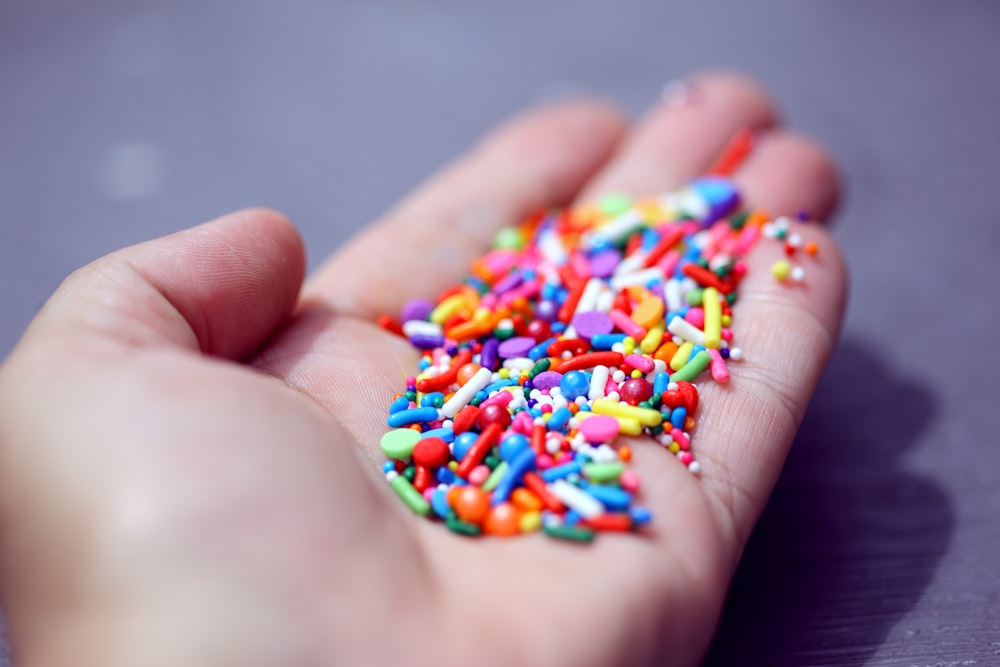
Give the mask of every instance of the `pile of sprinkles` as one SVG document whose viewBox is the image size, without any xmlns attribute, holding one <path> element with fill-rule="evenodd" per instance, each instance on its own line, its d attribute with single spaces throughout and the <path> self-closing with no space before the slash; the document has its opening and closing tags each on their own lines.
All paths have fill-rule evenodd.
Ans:
<svg viewBox="0 0 1000 667">
<path fill-rule="evenodd" d="M 440 520 L 451 530 L 464 535 L 519 535 L 542 531 L 552 537 L 587 542 L 599 531 L 633 531 L 651 522 L 652 512 L 634 502 L 641 483 L 630 463 L 632 448 L 618 435 L 649 435 L 696 475 L 701 468 L 690 445 L 700 398 L 696 381 L 729 382 L 728 363 L 742 358 L 741 350 L 733 345 L 732 309 L 746 266 L 741 259 L 762 235 L 782 240 L 790 258 L 803 243 L 784 217 L 774 221 L 761 211 L 741 210 L 738 191 L 727 177 L 712 175 L 694 181 L 679 191 L 640 201 L 612 195 L 593 205 L 542 212 L 498 234 L 492 250 L 473 264 L 470 276 L 432 303 L 418 298 L 407 303 L 398 320 L 384 315 L 378 322 L 420 349 L 419 372 L 392 401 L 381 446 L 388 460 L 382 468 L 391 487 L 414 513 Z M 803 269 L 782 258 L 771 269 L 778 280 L 803 281 Z"/>
</svg>

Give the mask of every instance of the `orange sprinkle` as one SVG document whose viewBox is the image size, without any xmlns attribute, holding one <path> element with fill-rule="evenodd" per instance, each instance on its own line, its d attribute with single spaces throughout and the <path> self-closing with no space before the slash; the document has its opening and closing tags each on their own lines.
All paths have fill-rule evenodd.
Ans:
<svg viewBox="0 0 1000 667">
<path fill-rule="evenodd" d="M 516 508 L 510 503 L 502 503 L 490 509 L 483 522 L 483 531 L 487 534 L 502 536 L 512 536 L 520 534 L 519 514 Z"/>
<path fill-rule="evenodd" d="M 626 445 L 619 448 L 618 453 L 620 459 L 624 462 L 630 462 L 632 458 L 632 451 L 630 447 Z"/>
<path fill-rule="evenodd" d="M 805 246 L 805 252 L 811 256 L 816 256 L 818 252 L 818 244 L 815 242 L 808 242 Z"/>
<path fill-rule="evenodd" d="M 523 487 L 519 487 L 514 490 L 511 495 L 511 501 L 515 507 L 524 512 L 531 511 L 540 511 L 544 506 L 540 498 L 534 493 L 528 489 Z"/>
</svg>

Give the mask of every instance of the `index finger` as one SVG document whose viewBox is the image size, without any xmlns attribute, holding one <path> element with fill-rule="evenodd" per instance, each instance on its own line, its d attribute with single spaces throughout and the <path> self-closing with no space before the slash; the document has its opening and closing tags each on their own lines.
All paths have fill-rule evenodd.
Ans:
<svg viewBox="0 0 1000 667">
<path fill-rule="evenodd" d="M 405 302 L 416 296 L 430 298 L 459 279 L 501 228 L 521 221 L 527 214 L 542 207 L 568 203 L 612 153 L 624 131 L 627 122 L 615 107 L 599 100 L 580 100 L 553 104 L 523 113 L 501 126 L 465 156 L 452 163 L 387 214 L 383 219 L 361 233 L 325 263 L 306 287 L 305 296 L 323 301 L 337 312 L 372 319 L 384 313 L 396 314 Z"/>
</svg>

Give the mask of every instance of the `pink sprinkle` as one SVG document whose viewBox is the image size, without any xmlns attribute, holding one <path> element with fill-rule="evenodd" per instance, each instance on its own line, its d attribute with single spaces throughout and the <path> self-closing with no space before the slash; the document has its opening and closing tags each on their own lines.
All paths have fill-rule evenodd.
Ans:
<svg viewBox="0 0 1000 667">
<path fill-rule="evenodd" d="M 578 252 L 574 252 L 570 257 L 569 262 L 570 267 L 576 276 L 583 279 L 588 279 L 591 277 L 589 261 L 585 256 Z"/>
<path fill-rule="evenodd" d="M 690 443 L 688 437 L 680 429 L 674 428 L 670 432 L 672 439 L 677 443 L 681 450 L 688 450 L 690 447 Z"/>
<path fill-rule="evenodd" d="M 632 493 L 636 493 L 640 486 L 640 476 L 632 469 L 627 469 L 619 476 L 619 482 L 622 488 L 627 491 Z"/>
<path fill-rule="evenodd" d="M 728 328 L 723 328 L 721 331 L 721 337 L 723 340 L 730 341 L 732 340 L 733 336 L 732 330 Z"/>
<path fill-rule="evenodd" d="M 554 461 L 555 465 L 560 465 L 572 462 L 573 458 L 572 454 L 566 451 L 562 451 Z"/>
<path fill-rule="evenodd" d="M 720 352 L 715 349 L 709 349 L 708 351 L 712 359 L 710 363 L 710 371 L 713 378 L 718 384 L 727 384 L 729 380 L 729 373 L 727 365 Z"/>
<path fill-rule="evenodd" d="M 634 354 L 630 354 L 625 357 L 625 363 L 645 373 L 651 373 L 655 368 L 655 361 L 650 357 Z"/>
<path fill-rule="evenodd" d="M 635 323 L 627 314 L 620 310 L 616 309 L 612 309 L 608 315 L 614 323 L 622 332 L 638 341 L 645 337 L 647 332 L 646 329 Z"/>
<path fill-rule="evenodd" d="M 551 456 L 547 453 L 543 453 L 536 457 L 536 465 L 540 470 L 544 470 L 553 467 L 554 462 Z"/>
<path fill-rule="evenodd" d="M 542 404 L 540 409 L 543 414 L 548 414 L 553 412 L 553 408 L 552 405 L 546 404 Z"/>
<path fill-rule="evenodd" d="M 737 252 L 741 255 L 745 254 L 758 238 L 759 234 L 759 227 L 756 225 L 748 225 L 743 228 L 737 248 Z"/>
<path fill-rule="evenodd" d="M 613 417 L 606 415 L 596 415 L 585 419 L 581 422 L 578 430 L 586 439 L 589 443 L 604 443 L 609 442 L 618 435 L 620 428 L 618 420 Z"/>
<path fill-rule="evenodd" d="M 516 414 L 512 422 L 512 429 L 516 432 L 526 435 L 530 435 L 533 429 L 534 422 L 530 415 L 527 411 L 523 411 Z"/>
<path fill-rule="evenodd" d="M 684 465 L 689 466 L 694 460 L 693 455 L 688 451 L 682 451 L 677 454 L 677 457 Z"/>
<path fill-rule="evenodd" d="M 425 489 L 422 494 L 426 500 L 431 501 L 431 497 L 437 487 L 432 486 Z"/>
<path fill-rule="evenodd" d="M 499 405 L 505 407 L 513 400 L 513 395 L 507 391 L 498 391 L 495 395 L 482 402 L 479 407 L 485 407 L 489 405 Z"/>
<path fill-rule="evenodd" d="M 680 253 L 675 250 L 669 250 L 658 263 L 657 265 L 664 273 L 664 275 L 669 276 L 673 275 L 681 258 Z"/>
<path fill-rule="evenodd" d="M 485 483 L 491 472 L 490 468 L 485 465 L 478 465 L 469 474 L 468 481 L 475 486 L 481 486 Z"/>
<path fill-rule="evenodd" d="M 687 314 L 685 314 L 684 319 L 700 329 L 704 327 L 704 310 L 699 307 L 693 307 L 688 310 Z"/>
</svg>

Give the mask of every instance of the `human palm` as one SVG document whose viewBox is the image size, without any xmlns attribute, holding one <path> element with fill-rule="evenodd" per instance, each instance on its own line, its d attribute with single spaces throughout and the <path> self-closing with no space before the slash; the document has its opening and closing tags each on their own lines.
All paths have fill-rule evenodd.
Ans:
<svg viewBox="0 0 1000 667">
<path fill-rule="evenodd" d="M 466 539 L 413 515 L 393 497 L 378 472 L 386 406 L 416 365 L 409 344 L 373 325 L 374 317 L 455 282 L 498 229 L 540 206 L 585 201 L 607 191 L 647 194 L 674 187 L 703 171 L 736 129 L 771 127 L 775 116 L 766 97 L 752 84 L 729 74 L 702 75 L 684 104 L 661 104 L 631 130 L 614 110 L 597 102 L 564 103 L 529 112 L 501 128 L 335 255 L 299 293 L 305 264 L 295 229 L 274 212 L 248 211 L 111 255 L 72 276 L 40 314 L 0 373 L 1 588 L 17 667 L 44 665 L 500 664 L 519 665 L 691 664 L 707 647 L 738 555 L 767 498 L 840 325 L 845 279 L 836 246 L 817 225 L 801 231 L 821 246 L 804 286 L 778 286 L 767 269 L 784 250 L 764 244 L 754 250 L 734 315 L 735 333 L 748 361 L 731 365 L 731 385 L 703 387 L 693 446 L 703 464 L 698 478 L 650 439 L 632 442 L 643 502 L 655 512 L 654 524 L 637 535 L 605 535 L 586 547 L 540 537 Z M 835 183 L 827 158 L 811 143 L 785 130 L 771 130 L 736 177 L 750 203 L 780 213 L 807 209 L 822 218 L 833 204 Z"/>
</svg>

